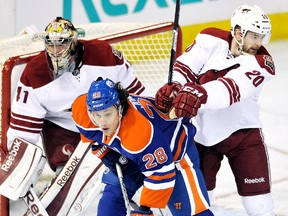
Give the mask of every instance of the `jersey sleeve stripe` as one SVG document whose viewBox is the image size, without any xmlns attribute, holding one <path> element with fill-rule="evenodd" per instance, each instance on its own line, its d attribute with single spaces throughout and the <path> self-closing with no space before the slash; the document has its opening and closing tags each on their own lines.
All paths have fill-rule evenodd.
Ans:
<svg viewBox="0 0 288 216">
<path fill-rule="evenodd" d="M 37 134 L 41 132 L 41 129 L 36 129 L 24 127 L 14 125 L 10 123 L 10 128 L 16 130 L 26 132 Z"/>
<path fill-rule="evenodd" d="M 139 79 L 135 78 L 131 84 L 127 87 L 126 88 L 126 89 L 129 93 L 140 94 L 145 90 L 145 88 Z"/>
<path fill-rule="evenodd" d="M 40 118 L 34 118 L 22 115 L 18 115 L 18 114 L 13 113 L 11 114 L 10 123 L 10 128 L 14 129 L 15 130 L 23 131 L 33 133 L 40 133 L 42 129 L 43 125 L 44 119 Z"/>
<path fill-rule="evenodd" d="M 174 155 L 173 160 L 176 161 L 180 160 L 183 150 L 185 147 L 185 141 L 186 135 L 185 130 L 183 130 L 178 141 L 176 152 Z"/>
<path fill-rule="evenodd" d="M 175 183 L 174 184 L 175 178 L 176 176 L 174 163 L 172 163 L 168 166 L 164 166 L 163 169 L 160 169 L 156 171 L 151 175 L 144 179 L 144 185 L 146 185 L 146 187 L 151 189 L 154 190 L 158 189 L 162 189 L 173 186 Z M 163 172 L 164 170 L 168 170 L 164 172 Z M 168 168 L 170 169 L 167 169 Z"/>
<path fill-rule="evenodd" d="M 228 90 L 229 91 L 230 99 L 230 105 L 232 104 L 240 101 L 240 91 L 238 86 L 233 79 L 227 78 L 219 78 L 218 80 L 223 83 Z"/>
<path fill-rule="evenodd" d="M 159 183 L 155 184 L 151 182 L 145 181 L 144 180 L 144 185 L 147 189 L 156 190 L 160 190 L 169 188 L 174 187 L 175 183 L 175 179 L 172 181 Z"/>
<path fill-rule="evenodd" d="M 197 79 L 197 77 L 195 73 L 186 65 L 178 61 L 175 61 L 174 68 L 174 70 L 178 72 L 187 79 L 188 82 L 192 82 L 195 83 Z"/>
<path fill-rule="evenodd" d="M 43 123 L 44 119 L 42 118 L 31 117 L 29 116 L 18 114 L 14 112 L 12 112 L 11 115 L 14 119 L 22 119 L 28 121 L 34 122 L 37 123 L 37 122 L 39 123 Z"/>
<path fill-rule="evenodd" d="M 166 174 L 164 173 L 174 172 L 175 167 L 174 164 L 175 163 L 171 163 L 157 170 L 149 171 L 143 171 L 143 174 L 146 176 L 150 176 L 154 174 L 154 173 L 158 173 L 159 176 L 161 174 L 159 173 Z"/>
<path fill-rule="evenodd" d="M 169 181 L 174 178 L 175 178 L 175 172 L 173 171 L 172 173 L 168 173 L 164 175 L 158 175 L 156 174 L 148 177 L 149 180 L 147 181 L 154 182 L 161 181 L 165 181 L 169 180 Z"/>
<path fill-rule="evenodd" d="M 10 123 L 16 126 L 23 127 L 29 127 L 33 129 L 39 129 L 41 130 L 43 126 L 43 121 L 41 122 L 32 122 L 24 120 L 16 119 L 12 117 L 11 118 Z"/>
</svg>

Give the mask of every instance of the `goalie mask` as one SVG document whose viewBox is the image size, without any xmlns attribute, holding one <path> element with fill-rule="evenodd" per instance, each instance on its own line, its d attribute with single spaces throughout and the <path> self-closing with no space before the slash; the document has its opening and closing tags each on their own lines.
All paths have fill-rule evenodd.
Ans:
<svg viewBox="0 0 288 216">
<path fill-rule="evenodd" d="M 239 27 L 241 28 L 242 37 L 242 41 L 240 42 L 236 40 L 240 47 L 244 46 L 243 45 L 243 39 L 248 31 L 249 31 L 263 35 L 264 35 L 264 37 L 261 44 L 265 44 L 269 43 L 270 38 L 271 34 L 271 25 L 269 17 L 266 15 L 262 9 L 255 5 L 251 6 L 245 5 L 243 5 L 236 9 L 232 16 L 231 21 L 231 33 L 234 38 L 235 29 Z"/>
<path fill-rule="evenodd" d="M 50 58 L 53 70 L 56 76 L 56 77 L 62 74 L 66 71 L 73 71 L 75 66 L 75 60 L 71 57 L 76 53 L 76 49 L 78 33 L 72 23 L 68 20 L 61 17 L 58 17 L 50 23 L 45 29 L 45 34 L 44 38 L 45 42 L 45 48 L 46 52 Z"/>
</svg>

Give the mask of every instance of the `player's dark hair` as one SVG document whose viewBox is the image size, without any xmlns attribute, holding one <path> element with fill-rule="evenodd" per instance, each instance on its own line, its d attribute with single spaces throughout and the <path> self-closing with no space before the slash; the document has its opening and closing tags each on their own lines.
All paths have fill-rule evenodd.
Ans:
<svg viewBox="0 0 288 216">
<path fill-rule="evenodd" d="M 115 87 L 118 93 L 118 98 L 120 102 L 120 104 L 123 110 L 122 111 L 122 116 L 124 116 L 127 112 L 129 106 L 128 102 L 129 92 L 124 88 L 123 87 L 121 83 L 119 82 L 118 81 L 115 85 Z"/>
</svg>

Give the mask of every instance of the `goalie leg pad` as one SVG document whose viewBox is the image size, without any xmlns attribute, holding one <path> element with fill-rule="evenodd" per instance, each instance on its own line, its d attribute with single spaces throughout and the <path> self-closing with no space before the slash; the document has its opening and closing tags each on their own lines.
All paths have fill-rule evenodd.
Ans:
<svg viewBox="0 0 288 216">
<path fill-rule="evenodd" d="M 1 165 L 0 172 L 0 194 L 12 200 L 16 200 L 25 195 L 31 186 L 37 181 L 43 170 L 46 161 L 41 148 L 23 139 L 19 138 L 15 138 L 9 151 L 3 161 Z"/>
</svg>

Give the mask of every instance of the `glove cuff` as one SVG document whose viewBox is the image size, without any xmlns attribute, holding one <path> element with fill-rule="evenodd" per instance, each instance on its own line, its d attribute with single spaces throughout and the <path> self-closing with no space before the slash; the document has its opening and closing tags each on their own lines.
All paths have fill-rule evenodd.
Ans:
<svg viewBox="0 0 288 216">
<path fill-rule="evenodd" d="M 154 216 L 153 212 L 150 210 L 150 207 L 144 206 L 141 205 L 138 210 L 135 210 L 131 211 L 131 216 Z"/>
<path fill-rule="evenodd" d="M 150 207 L 145 206 L 141 205 L 139 207 L 140 212 L 141 211 L 146 211 L 146 212 L 150 211 Z"/>
</svg>

